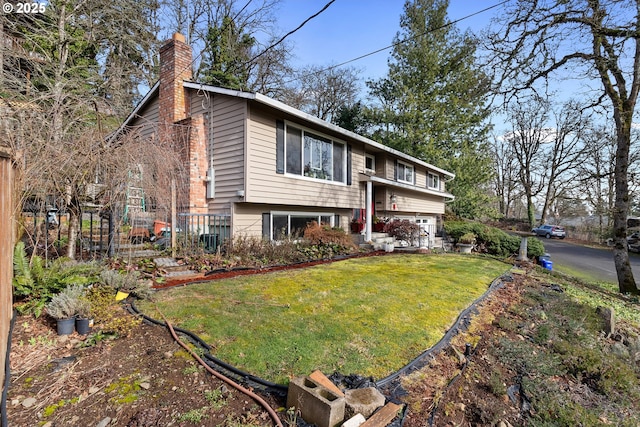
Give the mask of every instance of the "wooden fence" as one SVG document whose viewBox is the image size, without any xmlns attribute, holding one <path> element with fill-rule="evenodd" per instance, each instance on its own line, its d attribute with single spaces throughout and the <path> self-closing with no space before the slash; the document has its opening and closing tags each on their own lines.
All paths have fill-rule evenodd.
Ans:
<svg viewBox="0 0 640 427">
<path fill-rule="evenodd" d="M 15 175 L 14 165 L 11 154 L 7 149 L 0 147 L 0 360 L 2 364 L 0 371 L 0 381 L 4 393 L 5 373 L 5 361 L 8 356 L 7 352 L 10 324 L 13 316 L 12 303 L 13 249 L 15 238 L 15 195 L 14 191 Z"/>
</svg>

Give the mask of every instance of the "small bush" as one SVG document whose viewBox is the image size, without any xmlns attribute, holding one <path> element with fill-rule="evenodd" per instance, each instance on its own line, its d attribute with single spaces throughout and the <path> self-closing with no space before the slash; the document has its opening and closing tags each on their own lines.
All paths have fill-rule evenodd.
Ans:
<svg viewBox="0 0 640 427">
<path fill-rule="evenodd" d="M 101 268 L 98 263 L 81 263 L 62 258 L 56 259 L 51 266 L 47 268 L 43 259 L 35 254 L 30 260 L 26 254 L 24 243 L 19 241 L 15 247 L 13 261 L 14 272 L 13 285 L 13 291 L 16 298 L 16 308 L 20 314 L 28 314 L 38 318 L 42 313 L 46 305 L 54 295 L 62 291 L 66 286 L 74 284 L 84 285 L 92 283 L 96 280 Z"/>
<path fill-rule="evenodd" d="M 411 242 L 419 237 L 420 227 L 417 223 L 411 221 L 404 219 L 406 220 L 395 220 L 390 222 L 385 225 L 384 229 L 385 233 L 386 233 L 398 240 L 403 240 L 409 242 Z"/>
<path fill-rule="evenodd" d="M 353 247 L 354 245 L 349 235 L 345 233 L 343 229 L 338 227 L 331 228 L 330 226 L 317 224 L 319 223 L 312 221 L 306 228 L 304 232 L 304 237 L 307 242 L 312 245 L 318 245 L 335 244 L 346 247 Z"/>
<path fill-rule="evenodd" d="M 324 225 L 320 225 L 314 221 L 307 226 L 304 233 L 305 242 L 299 246 L 299 251 L 310 259 L 329 258 L 342 254 L 349 253 L 355 250 L 355 245 L 351 239 L 350 235 L 346 234 L 342 228 L 334 228 Z"/>
<path fill-rule="evenodd" d="M 52 317 L 56 319 L 65 319 L 73 317 L 80 312 L 84 312 L 86 303 L 84 299 L 85 288 L 81 285 L 71 285 L 68 286 L 58 294 L 54 295 L 50 301 L 46 305 L 46 312 Z"/>
<path fill-rule="evenodd" d="M 88 299 L 91 305 L 90 315 L 94 320 L 94 329 L 102 331 L 106 333 L 114 333 L 119 336 L 126 336 L 130 334 L 133 329 L 141 324 L 141 318 L 127 314 L 115 300 L 115 296 L 113 288 L 106 286 L 95 286 L 87 290 L 86 298 Z"/>
</svg>

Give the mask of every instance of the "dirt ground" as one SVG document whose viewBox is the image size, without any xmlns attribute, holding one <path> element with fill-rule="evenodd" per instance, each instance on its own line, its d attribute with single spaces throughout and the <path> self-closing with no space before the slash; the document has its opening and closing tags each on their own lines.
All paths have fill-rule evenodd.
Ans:
<svg viewBox="0 0 640 427">
<path fill-rule="evenodd" d="M 57 337 L 53 326 L 42 319 L 18 318 L 15 324 L 11 352 L 11 375 L 7 401 L 9 426 L 132 426 L 269 426 L 274 424 L 268 413 L 253 400 L 215 378 L 197 365 L 193 358 L 175 342 L 166 328 L 144 324 L 135 328 L 131 336 L 99 342 L 95 345 L 82 347 L 88 338 L 76 335 Z M 512 399 L 510 393 L 497 393 L 489 379 L 498 373 L 501 378 L 513 378 L 510 366 L 503 365 L 491 352 L 491 346 L 506 333 L 495 321 L 503 316 L 514 317 L 517 312 L 508 308 L 520 302 L 523 290 L 549 292 L 549 284 L 532 278 L 523 271 L 479 306 L 479 311 L 467 330 L 453 338 L 448 349 L 434 355 L 428 366 L 408 376 L 402 383 L 406 394 L 400 399 L 407 408 L 403 426 L 410 427 L 433 425 L 440 426 L 527 425 L 526 409 L 523 405 L 524 399 Z M 283 425 L 295 425 L 294 416 L 283 409 L 284 400 L 275 396 L 262 396 L 276 410 Z M 590 391 L 576 386 L 572 393 L 584 393 L 585 405 Z"/>
</svg>

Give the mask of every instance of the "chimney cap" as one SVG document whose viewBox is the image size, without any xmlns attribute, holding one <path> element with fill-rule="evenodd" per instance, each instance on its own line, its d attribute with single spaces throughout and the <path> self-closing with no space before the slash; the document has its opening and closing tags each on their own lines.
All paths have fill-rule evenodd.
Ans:
<svg viewBox="0 0 640 427">
<path fill-rule="evenodd" d="M 186 41 L 185 36 L 182 34 L 178 32 L 177 32 L 173 34 L 172 39 L 175 41 L 179 41 L 183 43 L 187 42 Z"/>
</svg>

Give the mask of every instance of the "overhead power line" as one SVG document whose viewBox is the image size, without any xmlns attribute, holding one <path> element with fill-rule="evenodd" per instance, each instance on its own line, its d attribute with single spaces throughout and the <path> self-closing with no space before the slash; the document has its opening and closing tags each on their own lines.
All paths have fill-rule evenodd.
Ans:
<svg viewBox="0 0 640 427">
<path fill-rule="evenodd" d="M 331 0 L 319 11 L 305 20 L 295 29 L 290 31 L 274 43 L 266 48 L 260 53 L 256 55 L 248 61 L 249 64 L 258 58 L 284 41 L 285 39 L 299 30 L 308 22 L 316 17 L 326 10 L 335 0 Z"/>
<path fill-rule="evenodd" d="M 300 79 L 303 77 L 307 77 L 315 74 L 319 74 L 348 64 L 365 58 L 392 48 L 412 40 L 440 30 L 456 24 L 477 15 L 481 14 L 490 10 L 501 6 L 509 2 L 511 0 L 505 0 L 501 2 L 465 16 L 453 21 L 447 23 L 441 26 L 426 31 L 422 33 L 399 41 L 392 44 L 343 62 L 338 64 L 332 65 L 318 71 L 301 76 L 284 82 L 285 83 L 289 83 Z"/>
</svg>

